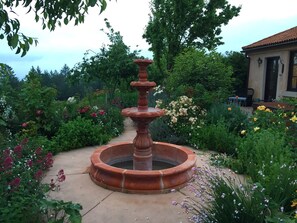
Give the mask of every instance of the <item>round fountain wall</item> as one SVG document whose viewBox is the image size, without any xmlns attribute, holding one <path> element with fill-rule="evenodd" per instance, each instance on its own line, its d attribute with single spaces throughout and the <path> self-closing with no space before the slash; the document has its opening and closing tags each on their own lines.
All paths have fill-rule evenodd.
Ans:
<svg viewBox="0 0 297 223">
<path fill-rule="evenodd" d="M 125 165 L 133 160 L 133 153 L 134 149 L 133 143 L 127 143 L 129 142 L 100 146 L 93 154 L 91 158 L 92 165 L 90 171 L 90 176 L 95 183 L 106 188 L 118 191 L 132 193 L 161 193 L 170 191 L 172 189 L 178 189 L 183 187 L 191 178 L 193 173 L 192 169 L 195 165 L 196 156 L 194 152 L 184 147 L 166 143 L 154 142 L 152 147 L 153 161 L 158 164 L 157 169 L 148 171 L 144 170 L 135 170 L 117 166 Z M 161 167 L 165 165 L 165 169 Z M 168 165 L 172 167 L 168 168 L 167 169 Z"/>
</svg>

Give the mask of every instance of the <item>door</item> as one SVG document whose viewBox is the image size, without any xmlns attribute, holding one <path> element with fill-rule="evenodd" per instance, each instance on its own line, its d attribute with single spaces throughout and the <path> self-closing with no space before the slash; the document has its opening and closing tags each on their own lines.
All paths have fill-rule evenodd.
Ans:
<svg viewBox="0 0 297 223">
<path fill-rule="evenodd" d="M 279 57 L 270 57 L 272 58 L 267 58 L 266 81 L 265 79 L 265 92 L 264 101 L 272 101 L 272 100 L 276 99 L 277 81 L 278 75 L 278 71 Z"/>
</svg>

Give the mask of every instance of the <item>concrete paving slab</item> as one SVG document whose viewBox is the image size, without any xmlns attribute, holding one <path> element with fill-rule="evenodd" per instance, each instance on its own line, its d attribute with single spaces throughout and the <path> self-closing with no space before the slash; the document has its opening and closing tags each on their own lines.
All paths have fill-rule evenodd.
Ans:
<svg viewBox="0 0 297 223">
<path fill-rule="evenodd" d="M 100 204 L 90 212 L 83 217 L 83 222 L 94 223 L 101 222 L 124 223 L 166 223 L 171 222 L 169 223 L 177 222 L 175 223 L 187 222 L 187 216 L 185 212 L 178 206 L 173 206 L 172 203 L 173 200 L 183 200 L 184 195 L 178 192 L 170 193 L 166 194 L 150 195 L 123 194 L 125 193 L 113 192 L 105 201 Z"/>
<path fill-rule="evenodd" d="M 47 175 L 56 175 L 60 169 L 63 169 L 65 174 L 73 174 L 82 173 L 86 171 L 87 167 L 91 166 L 90 165 L 90 158 L 93 153 L 96 149 L 97 147 L 95 146 L 93 147 L 87 147 L 80 149 L 70 151 L 66 152 L 62 152 L 55 156 L 54 157 L 54 164 L 52 168 L 48 171 Z"/>
<path fill-rule="evenodd" d="M 51 191 L 49 195 L 51 198 L 61 200 L 68 201 L 72 201 L 72 202 L 81 204 L 83 208 L 80 214 L 84 215 L 95 207 L 113 193 L 113 192 L 100 187 L 93 183 L 90 178 L 88 174 L 78 174 L 74 175 L 66 175 L 66 181 L 60 184 L 60 191 Z M 51 181 L 48 177 L 44 179 L 49 181 L 47 182 Z"/>
</svg>

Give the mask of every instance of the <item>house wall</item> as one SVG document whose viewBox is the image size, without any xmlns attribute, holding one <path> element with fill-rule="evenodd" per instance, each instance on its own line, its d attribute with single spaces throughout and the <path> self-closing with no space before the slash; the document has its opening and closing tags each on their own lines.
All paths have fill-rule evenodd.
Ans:
<svg viewBox="0 0 297 223">
<path fill-rule="evenodd" d="M 254 97 L 253 95 L 254 100 L 264 100 L 265 88 L 266 71 L 267 63 L 267 58 L 272 57 L 280 57 L 278 76 L 277 84 L 276 97 L 277 100 L 285 96 L 288 97 L 297 97 L 297 92 L 291 92 L 287 91 L 287 86 L 289 69 L 290 57 L 290 51 L 297 51 L 297 46 L 293 46 L 291 47 L 286 47 L 271 49 L 267 49 L 260 51 L 247 53 L 247 55 L 250 59 L 250 65 L 248 87 L 254 89 Z M 263 62 L 259 66 L 258 59 L 261 58 Z M 282 63 L 284 64 L 284 69 L 282 73 Z"/>
</svg>

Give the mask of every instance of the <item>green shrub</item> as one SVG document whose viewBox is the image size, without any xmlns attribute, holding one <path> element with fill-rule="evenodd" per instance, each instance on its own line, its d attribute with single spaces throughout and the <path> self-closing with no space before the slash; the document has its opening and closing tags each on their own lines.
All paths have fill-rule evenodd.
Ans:
<svg viewBox="0 0 297 223">
<path fill-rule="evenodd" d="M 116 92 L 116 95 L 114 100 L 119 108 L 137 107 L 138 90 L 137 92 L 136 89 L 133 89 L 133 91 L 129 92 L 128 91 L 124 92 L 123 91 L 119 92 Z"/>
<path fill-rule="evenodd" d="M 225 153 L 230 155 L 234 155 L 236 152 L 236 148 L 237 142 L 239 137 L 238 136 L 234 134 L 229 132 L 228 126 L 226 125 L 224 121 L 219 121 L 217 122 L 219 123 L 206 125 L 200 128 L 195 128 L 192 133 L 191 136 L 190 140 L 190 144 L 197 148 L 215 151 L 222 153 Z"/>
<path fill-rule="evenodd" d="M 150 124 L 149 128 L 153 141 L 165 142 L 175 144 L 184 144 L 186 143 L 186 139 L 184 139 L 181 135 L 177 135 L 172 128 L 168 124 L 168 120 L 167 122 L 165 117 L 163 118 L 159 118 L 155 120 Z"/>
<path fill-rule="evenodd" d="M 246 138 L 242 140 L 238 147 L 238 159 L 242 170 L 251 177 L 254 182 L 259 182 L 265 189 L 267 194 L 276 202 L 283 206 L 289 206 L 290 201 L 293 200 L 294 193 L 296 189 L 295 181 L 297 178 L 297 172 L 296 165 L 293 164 L 292 158 L 292 154 L 289 147 L 286 144 L 284 135 L 272 130 L 263 130 L 248 134 Z"/>
<path fill-rule="evenodd" d="M 238 134 L 243 130 L 247 128 L 247 120 L 248 122 L 247 116 L 243 113 L 241 111 L 239 106 L 233 105 L 229 105 L 221 103 L 216 103 L 211 106 L 207 113 L 206 120 L 206 122 L 212 124 L 216 124 L 220 121 L 224 121 L 224 122 L 228 128 L 228 131 L 233 133 Z"/>
<path fill-rule="evenodd" d="M 104 125 L 95 124 L 90 120 L 83 118 L 79 117 L 74 120 L 62 125 L 57 134 L 53 139 L 54 149 L 57 151 L 65 151 L 86 146 L 99 145 L 106 143 L 110 140 L 111 136 L 106 133 Z"/>
<path fill-rule="evenodd" d="M 225 101 L 231 93 L 232 79 L 232 68 L 225 65 L 223 57 L 219 54 L 214 52 L 208 53 L 208 54 L 202 51 L 198 51 L 194 49 L 188 49 L 176 57 L 172 73 L 168 77 L 166 83 L 166 90 L 173 96 L 187 95 L 189 97 L 193 97 L 202 107 L 206 108 L 215 102 Z"/>
</svg>

